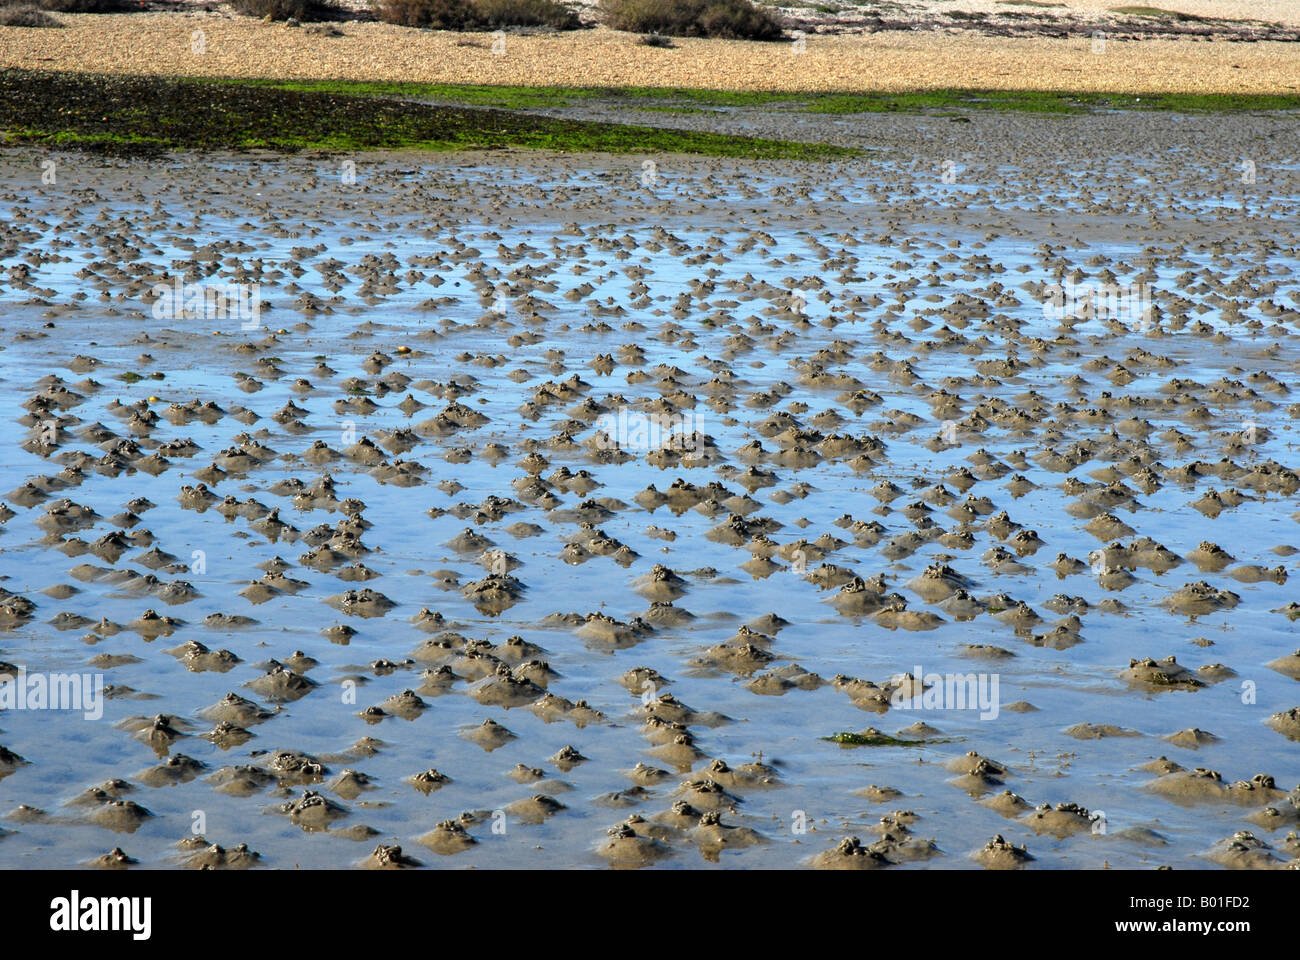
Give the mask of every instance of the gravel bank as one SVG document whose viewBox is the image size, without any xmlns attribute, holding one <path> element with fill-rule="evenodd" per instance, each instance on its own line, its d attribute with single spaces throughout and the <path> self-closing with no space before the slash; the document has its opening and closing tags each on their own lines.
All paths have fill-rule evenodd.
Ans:
<svg viewBox="0 0 1300 960">
<path fill-rule="evenodd" d="M 1047 89 L 1087 92 L 1172 92 L 1281 93 L 1300 90 L 1300 45 L 1284 43 L 1223 43 L 1151 40 L 1106 42 L 1105 53 L 1094 53 L 1088 39 L 1019 39 L 927 32 L 808 37 L 804 53 L 795 53 L 793 45 L 681 39 L 673 50 L 639 46 L 636 36 L 600 28 L 561 35 L 509 36 L 502 55 L 491 53 L 491 35 L 418 31 L 375 23 L 345 23 L 342 38 L 313 34 L 302 28 L 204 13 L 148 13 L 128 15 L 67 15 L 60 30 L 0 29 L 0 66 L 136 74 L 442 82 L 526 85 L 678 86 L 715 89 L 889 91 L 950 88 Z M 205 53 L 192 52 L 192 35 L 202 29 Z"/>
</svg>

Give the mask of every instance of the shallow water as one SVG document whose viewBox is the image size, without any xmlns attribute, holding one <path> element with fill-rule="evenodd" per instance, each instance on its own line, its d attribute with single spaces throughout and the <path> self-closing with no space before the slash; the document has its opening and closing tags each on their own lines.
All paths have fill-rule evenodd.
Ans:
<svg viewBox="0 0 1300 960">
<path fill-rule="evenodd" d="M 201 596 L 178 606 L 67 573 L 95 556 L 69 557 L 42 540 L 39 503 L 0 526 L 0 586 L 38 602 L 34 621 L 0 634 L 0 659 L 37 671 L 81 670 L 100 653 L 141 658 L 101 672 L 153 699 L 111 699 L 97 722 L 66 712 L 0 712 L 0 743 L 30 761 L 0 780 L 0 814 L 24 803 L 65 819 L 71 796 L 115 776 L 137 783 L 131 797 L 155 814 L 129 835 L 82 823 L 0 822 L 0 867 L 74 865 L 118 845 L 150 867 L 177 863 L 174 843 L 194 831 L 228 847 L 246 841 L 269 867 L 346 867 L 393 840 L 429 866 L 603 867 L 594 849 L 624 816 L 668 809 L 678 775 L 623 810 L 595 799 L 632 784 L 621 772 L 650 757 L 633 695 L 616 678 L 635 665 L 657 669 L 679 701 L 732 722 L 692 729 L 703 752 L 737 766 L 757 757 L 779 769 L 780 787 L 736 790 L 744 800 L 724 821 L 754 827 L 768 843 L 721 853 L 720 866 L 792 867 L 898 808 L 917 812 L 916 835 L 934 839 L 944 856 L 895 868 L 977 868 L 970 855 L 996 833 L 1028 846 L 1039 867 L 1209 866 L 1207 848 L 1241 828 L 1282 844 L 1245 820 L 1252 806 L 1174 803 L 1143 788 L 1153 775 L 1136 768 L 1159 755 L 1236 780 L 1267 772 L 1286 790 L 1300 780 L 1297 747 L 1264 723 L 1300 701 L 1297 683 L 1263 665 L 1297 648 L 1295 625 L 1275 610 L 1296 597 L 1294 584 L 1245 583 L 1183 565 L 1108 592 L 1089 570 L 1060 579 L 1047 565 L 1060 551 L 1082 560 L 1104 544 L 1064 511 L 1063 474 L 1037 466 L 1041 430 L 992 427 L 937 453 L 925 446 L 942 428 L 925 397 L 949 376 L 976 376 L 975 362 L 1007 357 L 1006 329 L 942 309 L 963 293 L 988 301 L 994 280 L 1022 302 L 989 309 L 1019 321 L 1018 357 L 1034 357 L 1028 338 L 1062 333 L 1022 283 L 1054 283 L 1039 247 L 1094 278 L 1101 257 L 1124 283 L 1151 267 L 1155 304 L 1167 314 L 1181 295 L 1209 331 L 1114 332 L 1094 318 L 1016 378 L 948 386 L 969 413 L 976 395 L 1008 401 L 1031 389 L 1082 408 L 1102 392 L 1158 399 L 1171 376 L 1208 384 L 1265 369 L 1287 384 L 1296 369 L 1296 171 L 1279 165 L 1248 217 L 1163 171 L 1161 157 L 1135 157 L 1160 186 L 1144 196 L 1101 160 L 1056 171 L 963 164 L 958 185 L 942 183 L 933 160 L 790 167 L 662 160 L 648 185 L 639 159 L 384 156 L 359 162 L 356 185 L 340 184 L 337 159 L 199 158 L 150 165 L 60 156 L 58 189 L 42 185 L 35 153 L 0 155 L 6 222 L 21 214 L 33 232 L 2 252 L 6 270 L 52 245 L 67 262 L 32 264 L 28 290 L 5 286 L 0 396 L 12 425 L 0 470 L 0 494 L 62 467 L 19 447 L 32 435 L 18 420 L 48 374 L 85 395 L 57 453 L 96 448 L 73 432 L 97 420 L 124 436 L 124 422 L 103 407 L 158 396 L 154 409 L 196 398 L 256 411 L 258 422 L 157 423 L 153 441 L 191 437 L 203 449 L 154 478 L 133 469 L 54 493 L 95 508 L 103 520 L 71 535 L 93 543 L 133 496 L 154 501 L 139 523 L 183 563 L 202 550 L 204 570 L 158 576 L 192 582 Z M 889 531 L 876 546 L 846 545 L 825 558 L 904 594 L 911 610 L 933 610 L 903 584 L 944 553 L 979 597 L 1004 592 L 1056 622 L 1043 604 L 1059 592 L 1087 600 L 1080 645 L 1053 651 L 988 614 L 920 633 L 836 613 L 827 591 L 786 569 L 758 579 L 739 568 L 749 553 L 703 536 L 727 516 L 643 509 L 632 500 L 647 484 L 740 482 L 709 467 L 613 466 L 542 446 L 548 468 L 587 469 L 625 508 L 597 525 L 640 555 L 625 568 L 606 556 L 568 564 L 558 554 L 577 526 L 534 506 L 474 528 L 522 562 L 523 600 L 493 617 L 429 575 L 444 568 L 476 581 L 484 567 L 444 545 L 474 522 L 424 511 L 514 496 L 525 441 L 552 438 L 579 397 L 523 419 L 518 408 L 542 382 L 580 375 L 594 399 L 658 397 L 656 382 L 627 383 L 628 371 L 676 364 L 694 389 L 714 377 L 702 359 L 722 360 L 742 382 L 730 411 L 697 404 L 696 423 L 737 471 L 749 464 L 733 455 L 772 411 L 791 408 L 802 423 L 830 408 L 847 418 L 831 431 L 882 437 L 888 458 L 867 471 L 830 457 L 802 470 L 762 462 L 779 480 L 752 492 L 779 545 L 828 533 L 851 540 L 835 519 L 879 520 Z M 427 420 L 445 403 L 413 385 L 379 396 L 373 414 L 336 412 L 345 378 L 377 379 L 361 365 L 378 348 L 412 381 L 472 375 L 476 389 L 460 400 L 491 420 L 401 455 L 429 467 L 421 486 L 383 484 L 346 459 L 329 465 L 340 493 L 365 502 L 368 584 L 398 604 L 385 618 L 349 619 L 321 601 L 356 585 L 298 564 L 304 543 L 269 542 L 244 520 L 180 508 L 178 489 L 245 431 L 283 455 Z M 585 727 L 476 703 L 462 681 L 416 718 L 367 723 L 357 711 L 418 684 L 422 664 L 376 676 L 374 659 L 403 660 L 426 636 L 407 620 L 427 605 L 472 639 L 524 636 L 559 674 L 550 692 L 589 703 L 607 719 Z M 228 320 L 154 320 L 143 292 L 77 278 L 81 267 L 123 256 L 92 245 L 86 229 L 117 220 L 143 262 L 183 271 L 192 254 L 177 241 L 244 243 L 239 259 L 281 265 L 293 248 L 323 245 L 296 284 L 332 303 L 333 313 L 300 312 L 284 278 L 261 286 L 265 329 L 246 331 Z M 772 651 L 828 680 L 839 673 L 880 682 L 902 672 L 997 673 L 1002 707 L 1027 699 L 1038 712 L 862 711 L 833 687 L 758 697 L 731 673 L 697 671 L 686 662 L 769 610 L 789 620 Z M 1024 450 L 1032 492 L 1014 499 L 999 478 L 972 487 L 1046 541 L 1019 575 L 996 575 L 979 557 L 996 542 L 977 522 L 969 551 L 929 543 L 896 563 L 880 553 L 889 536 L 915 527 L 900 510 L 980 447 L 1002 460 Z M 277 709 L 242 686 L 297 649 L 316 659 L 316 689 L 255 728 L 248 744 L 225 751 L 194 735 L 171 748 L 209 766 L 192 782 L 155 789 L 137 781 L 156 755 L 117 724 L 164 712 L 209 729 L 195 714 L 231 690 Z M 1271 548 L 1296 543 L 1295 497 L 1268 493 L 1209 519 L 1186 505 L 1223 480 L 1165 484 L 1123 520 L 1181 556 L 1210 539 L 1247 564 L 1298 566 Z M 231 798 L 204 780 L 212 771 L 279 748 L 303 751 L 374 780 L 335 829 L 365 824 L 378 832 L 366 842 L 302 830 L 271 810 L 302 787 Z M 1147 418 L 1163 466 L 1221 458 L 1224 438 L 1249 419 L 1272 435 L 1233 459 L 1295 464 L 1289 396 L 1267 394 L 1273 409 L 1224 401 L 1201 423 L 1175 411 L 1115 408 Z M 651 606 L 628 585 L 661 562 L 689 581 L 677 604 L 698 618 L 611 654 L 539 621 L 552 613 L 600 611 L 624 621 Z M 1105 814 L 1106 828 L 1058 841 L 976 803 L 941 764 L 971 749 L 1009 766 L 1006 786 L 1033 803 L 1072 801 Z M 311 484 L 325 468 L 276 460 L 213 489 L 274 507 L 301 532 L 343 514 L 298 509 L 266 488 L 291 475 Z M 505 776 L 520 761 L 568 783 L 563 810 L 544 823 L 491 832 L 491 813 L 536 791 Z M 1238 675 L 1192 692 L 1134 689 L 1119 676 L 1133 658 L 1171 655 L 1190 667 L 1222 661 Z M 789 364 L 845 340 L 855 357 L 827 368 L 855 376 L 883 399 L 856 417 L 829 389 L 802 385 Z M 1235 319 L 1185 277 L 1202 268 L 1277 286 L 1268 296 L 1293 311 L 1283 328 L 1252 297 Z M 126 624 L 150 607 L 187 623 L 164 639 L 53 629 L 48 620 L 65 610 Z M 844 748 L 821 738 L 874 725 L 892 734 L 919 719 L 939 728 L 946 742 L 904 747 Z M 1181 585 L 1202 579 L 1241 595 L 1237 608 L 1188 620 L 1158 606 Z M 482 811 L 475 848 L 444 859 L 414 839 L 461 811 Z M 255 606 L 236 594 L 277 554 L 308 587 Z M 1173 360 L 1121 387 L 1082 365 L 1142 349 Z M 163 651 L 193 638 L 243 659 L 229 673 L 191 672 Z M 516 289 L 493 314 L 495 285 L 526 265 L 557 289 L 531 291 L 538 317 L 529 318 Z M 347 266 L 391 252 L 398 290 L 369 298 Z M 456 734 L 491 716 L 518 736 L 490 754 Z M 407 279 L 408 258 L 451 251 L 461 242 L 477 249 L 423 271 L 442 285 Z M 1062 732 L 1078 722 L 1119 724 L 1143 735 L 1079 741 Z M 598 376 L 589 362 L 633 342 L 646 359 Z M 1190 726 L 1212 731 L 1220 741 L 1193 751 L 1159 739 Z M 874 351 L 913 362 L 914 385 L 868 365 Z M 425 797 L 403 779 L 432 766 L 454 781 Z M 270 416 L 292 399 L 312 432 L 291 436 Z M 944 323 L 982 346 L 922 350 Z M 215 611 L 256 617 L 258 625 L 226 632 L 201 623 Z M 373 757 L 327 759 L 367 735 L 384 743 Z M 334 293 L 311 266 L 334 256 L 347 282 Z M 707 860 L 684 838 L 663 866 L 699 866 Z M 590 759 L 565 773 L 546 759 L 569 743 Z M 888 512 L 867 491 L 886 478 L 905 489 Z M 1168 843 L 1150 848 L 1117 835 L 1127 826 L 1155 829 Z M 793 389 L 765 410 L 742 401 L 783 381 Z M 904 796 L 880 804 L 853 794 L 870 783 L 896 787 Z M 963 656 L 963 645 L 985 643 L 1015 654 L 994 662 Z M 1067 439 L 1105 439 L 1105 427 L 1058 422 Z M 331 644 L 319 631 L 342 621 L 358 630 L 348 645 Z M 1190 436 L 1192 448 L 1176 453 L 1157 437 L 1172 425 Z M 637 305 L 627 267 L 640 267 L 650 303 Z M 783 505 L 769 497 L 801 481 L 812 491 Z M 918 415 L 921 427 L 895 432 L 893 409 Z M 37 591 L 70 582 L 81 592 L 60 602 Z M 279 378 L 254 370 L 258 354 L 279 357 Z M 519 540 L 503 529 L 522 520 L 545 531 Z M 478 455 L 489 441 L 511 449 L 496 465 Z M 396 407 L 408 391 L 427 406 L 410 417 Z M 756 292 L 728 287 L 748 274 L 773 288 Z M 67 366 L 77 354 L 102 361 L 91 374 Z M 246 394 L 231 376 L 242 369 L 263 385 Z M 1067 474 L 1082 479 L 1109 462 L 1099 456 Z M 448 463 L 447 447 L 475 449 L 470 463 Z M 787 310 L 793 288 L 803 288 L 804 317 Z M 131 549 L 112 567 L 144 573 Z M 706 271 L 716 271 L 711 294 L 691 292 Z M 847 298 L 876 294 L 884 305 L 848 307 Z M 650 524 L 674 530 L 673 543 L 646 535 Z M 587 281 L 596 287 L 575 303 L 563 295 Z M 1122 601 L 1123 614 L 1097 611 L 1107 597 Z M 667 315 L 683 292 L 692 300 L 678 318 Z M 957 525 L 937 506 L 931 519 L 949 530 Z M 740 330 L 756 340 L 750 350 L 729 341 Z M 342 679 L 364 677 L 350 703 Z M 585 498 L 557 490 L 563 511 Z M 670 318 L 690 337 L 662 334 Z"/>
</svg>

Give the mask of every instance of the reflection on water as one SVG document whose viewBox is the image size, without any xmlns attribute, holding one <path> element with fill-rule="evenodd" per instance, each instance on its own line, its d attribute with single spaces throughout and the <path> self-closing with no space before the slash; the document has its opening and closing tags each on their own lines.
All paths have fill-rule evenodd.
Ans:
<svg viewBox="0 0 1300 960">
<path fill-rule="evenodd" d="M 968 855 L 996 833 L 1027 844 L 1043 866 L 1197 865 L 1211 843 L 1247 826 L 1248 806 L 1175 803 L 1141 789 L 1158 754 L 1238 780 L 1267 771 L 1286 789 L 1300 779 L 1296 751 L 1264 721 L 1300 701 L 1295 682 L 1263 665 L 1296 647 L 1286 583 L 1138 566 L 1102 587 L 1088 557 L 1113 539 L 1153 538 L 1181 557 L 1211 539 L 1244 564 L 1296 566 L 1271 548 L 1295 542 L 1294 497 L 1256 490 L 1213 520 L 1187 505 L 1227 480 L 1170 481 L 1112 509 L 1136 534 L 1094 537 L 1061 485 L 1125 460 L 1106 451 L 1145 432 L 1156 473 L 1195 460 L 1293 464 L 1289 396 L 1248 374 L 1265 368 L 1286 383 L 1296 368 L 1293 241 L 1262 243 L 1260 222 L 1235 221 L 1212 246 L 1188 222 L 1157 243 L 1140 221 L 1090 220 L 1087 203 L 1064 196 L 1045 227 L 1040 185 L 1003 170 L 989 204 L 939 180 L 897 192 L 889 168 L 872 184 L 861 167 L 736 170 L 683 162 L 647 191 L 634 162 L 377 159 L 348 187 L 323 160 L 116 164 L 73 158 L 57 192 L 42 192 L 20 154 L 9 154 L 4 359 L 0 391 L 11 427 L 0 467 L 0 492 L 63 469 L 72 450 L 104 455 L 91 423 L 142 448 L 191 437 L 198 451 L 169 448 L 165 470 L 84 471 L 84 480 L 17 511 L 0 530 L 0 587 L 37 602 L 35 619 L 0 634 L 0 661 L 46 672 L 100 669 L 120 693 L 94 723 L 68 712 L 0 711 L 0 743 L 31 762 L 0 780 L 0 807 L 43 807 L 48 820 L 0 822 L 0 866 L 68 865 L 119 845 L 147 864 L 164 865 L 196 822 L 210 841 L 250 844 L 268 866 L 347 866 L 373 849 L 342 831 L 363 824 L 436 865 L 602 866 L 593 848 L 627 814 L 668 809 L 678 777 L 621 799 L 637 761 L 658 765 L 622 676 L 635 665 L 658 671 L 677 700 L 731 721 L 690 727 L 705 757 L 774 765 L 778 789 L 733 789 L 744 801 L 723 820 L 752 827 L 770 842 L 720 854 L 721 865 L 790 866 L 902 808 L 946 855 L 929 865 L 976 867 Z M 462 681 L 404 716 L 364 717 L 364 709 L 419 686 L 427 663 L 407 659 L 430 635 L 409 621 L 426 606 L 469 639 L 534 643 L 555 673 L 547 689 L 605 715 L 586 725 L 478 702 Z M 994 720 L 964 709 L 864 711 L 831 685 L 760 697 L 737 675 L 691 662 L 769 610 L 789 621 L 767 652 L 824 678 L 996 672 L 1002 707 Z M 365 774 L 373 790 L 319 789 L 349 812 L 328 831 L 306 832 L 274 809 L 304 789 L 261 784 L 247 796 L 217 788 L 208 775 L 289 748 Z M 640 449 L 622 466 L 587 455 L 596 415 L 579 405 L 667 398 L 718 454 L 659 467 Z M 987 476 L 969 490 L 1038 535 L 1041 548 L 1002 559 L 981 515 L 965 548 L 927 538 L 910 555 L 890 555 L 890 538 L 918 528 L 919 502 L 959 466 Z M 1007 765 L 1005 785 L 1032 803 L 1072 801 L 1105 815 L 1107 830 L 1056 840 L 971 801 L 943 764 L 971 749 Z M 1118 332 L 1101 317 L 1062 327 L 1023 284 L 1050 284 L 1074 272 L 1151 287 L 1166 333 Z M 752 497 L 777 547 L 830 534 L 844 545 L 742 567 L 752 554 L 709 534 L 737 506 L 645 510 L 637 495 L 680 478 Z M 222 515 L 220 497 L 254 500 L 303 533 L 347 516 L 295 498 L 289 477 L 309 486 L 328 472 L 338 501 L 364 502 L 363 554 L 314 568 L 261 512 Z M 238 319 L 155 319 L 147 290 L 163 272 L 192 284 L 259 283 L 262 329 L 243 329 Z M 558 613 L 649 617 L 651 602 L 633 588 L 658 563 L 684 578 L 676 605 L 695 617 L 609 646 L 545 617 Z M 923 633 L 837 612 L 816 571 L 823 561 L 883 584 L 943 621 Z M 908 583 L 943 554 L 975 598 L 1004 594 L 1043 617 L 1027 631 L 990 612 L 959 622 Z M 776 483 L 747 485 L 739 449 L 757 439 L 773 454 L 786 427 L 882 439 L 885 452 L 757 463 Z M 1134 689 L 1119 676 L 1131 659 L 1172 655 L 1190 667 L 1222 661 L 1238 674 L 1195 691 Z M 47 538 L 44 507 L 64 496 L 97 512 L 92 525 L 59 533 L 92 546 L 112 531 L 149 529 L 156 541 L 128 543 L 116 562 Z M 523 592 L 496 616 L 483 613 L 460 588 L 493 572 L 483 550 L 446 546 L 469 528 L 506 555 Z M 64 804 L 83 790 L 117 777 L 153 816 L 119 835 Z M 321 460 L 317 440 L 335 450 L 416 426 L 412 447 L 375 454 L 427 467 L 409 483 L 349 459 Z M 161 751 L 207 764 L 193 779 L 145 774 L 160 758 L 122 722 L 161 713 L 175 716 L 179 738 Z M 554 510 L 528 503 L 518 492 L 530 439 L 554 470 L 590 471 L 591 490 L 553 488 Z M 233 690 L 270 711 L 243 745 L 214 745 L 204 711 Z M 213 508 L 183 509 L 179 488 L 247 439 L 272 450 L 259 467 L 228 457 Z M 85 397 L 66 406 L 52 457 L 26 442 L 41 430 L 23 406 L 55 381 Z M 1238 607 L 1188 619 L 1161 606 L 1177 588 L 1201 578 L 1241 595 Z M 624 503 L 594 526 L 635 553 L 630 561 L 569 548 L 590 497 Z M 892 735 L 919 719 L 940 731 L 931 745 L 846 747 L 821 738 L 873 726 Z M 473 848 L 442 859 L 414 841 L 461 811 L 479 811 Z M 316 660 L 305 696 L 282 700 L 245 685 L 295 656 Z M 101 618 L 128 626 L 150 608 L 185 622 L 167 637 L 93 630 Z M 170 652 L 191 639 L 241 659 L 233 669 L 194 671 Z M 537 824 L 491 816 L 540 791 L 566 806 Z M 383 617 L 350 617 L 332 600 L 369 587 L 397 605 Z M 1044 467 L 1041 454 L 1091 439 L 1096 456 L 1068 473 Z M 169 604 L 149 581 L 116 582 L 109 569 L 192 584 L 197 597 Z M 490 717 L 516 736 L 490 752 L 457 735 Z M 483 422 L 440 433 L 426 424 L 453 400 Z M 1077 609 L 1082 643 L 1031 641 Z M 242 593 L 279 556 L 296 585 Z M 1063 732 L 1079 723 L 1112 724 L 1143 735 L 1080 740 Z M 1220 738 L 1193 751 L 1158 738 L 1191 726 Z M 550 403 L 537 390 L 577 374 L 591 389 Z M 198 398 L 225 411 L 170 423 L 166 409 Z M 135 424 L 114 407 L 152 397 L 156 424 Z M 874 544 L 835 522 L 846 515 L 886 528 Z M 1211 400 L 1203 412 L 1161 404 L 1176 388 Z M 1125 827 L 1155 829 L 1169 844 L 1154 849 L 1122 837 Z M 426 792 L 404 781 L 433 767 L 451 781 Z M 952 504 L 930 501 L 929 521 L 955 532 Z M 506 776 L 517 763 L 545 771 L 543 787 Z M 494 516 L 481 510 L 488 497 L 515 499 L 523 509 Z M 255 618 L 246 628 L 204 625 L 218 612 Z M 570 744 L 588 759 L 564 771 L 551 758 Z M 1061 552 L 1084 562 L 1082 571 L 1060 576 L 1050 565 Z M 365 736 L 381 742 L 374 755 L 336 756 Z M 132 527 L 120 516 L 135 497 L 153 501 Z M 1294 210 L 1295 196 L 1274 196 L 1263 220 Z M 1250 446 L 1225 453 L 1227 435 L 1255 427 Z M 881 802 L 855 793 L 871 783 L 902 792 Z M 705 862 L 687 842 L 668 867 Z M 1038 411 L 1016 422 L 993 418 L 1009 406 Z M 1012 655 L 972 660 L 981 643 Z M 339 622 L 355 629 L 350 639 L 321 633 Z M 1269 300 L 1293 312 L 1281 331 Z M 178 566 L 148 566 L 154 546 Z M 998 477 L 975 451 L 1010 466 Z M 935 218 L 897 212 L 904 199 Z"/>
</svg>

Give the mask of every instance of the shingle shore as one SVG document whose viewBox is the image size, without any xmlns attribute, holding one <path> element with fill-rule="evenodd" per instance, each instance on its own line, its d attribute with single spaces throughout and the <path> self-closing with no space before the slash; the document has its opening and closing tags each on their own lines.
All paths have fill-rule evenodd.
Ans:
<svg viewBox="0 0 1300 960">
<path fill-rule="evenodd" d="M 735 90 L 864 91 L 959 88 L 1109 92 L 1281 93 L 1300 91 L 1300 43 L 1233 43 L 1152 40 L 1108 41 L 1100 54 L 1087 39 L 1018 39 L 927 32 L 807 37 L 804 53 L 795 52 L 794 45 L 712 40 L 677 40 L 674 50 L 639 46 L 636 36 L 603 28 L 553 35 L 507 36 L 504 54 L 492 53 L 492 35 L 413 30 L 379 23 L 346 23 L 339 38 L 283 24 L 204 13 L 148 13 L 124 15 L 59 15 L 67 27 L 54 30 L 0 28 L 0 67 L 134 74 L 575 86 L 663 86 Z M 202 30 L 202 53 L 195 53 L 194 31 Z"/>
</svg>

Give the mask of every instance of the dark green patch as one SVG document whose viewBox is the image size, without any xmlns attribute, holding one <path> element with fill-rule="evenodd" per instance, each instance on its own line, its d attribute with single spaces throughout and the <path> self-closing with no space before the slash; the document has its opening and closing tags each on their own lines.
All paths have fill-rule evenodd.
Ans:
<svg viewBox="0 0 1300 960">
<path fill-rule="evenodd" d="M 916 113 L 950 112 L 955 109 L 1048 113 L 1084 113 L 1111 110 L 1154 110 L 1188 112 L 1219 112 L 1300 110 L 1300 94 L 1131 93 L 1101 94 L 1054 91 L 1007 91 L 951 89 L 891 93 L 736 91 L 662 87 L 545 87 L 337 81 L 211 80 L 205 82 L 267 86 L 290 90 L 448 102 L 516 109 L 550 108 L 577 105 L 591 101 L 624 102 L 629 107 L 672 109 L 695 107 L 772 108 L 831 114 L 881 112 Z"/>
<path fill-rule="evenodd" d="M 656 87 L 553 87 L 352 81 L 345 80 L 285 81 L 270 79 L 241 80 L 196 78 L 196 82 L 266 86 L 287 90 L 451 102 L 508 109 L 546 108 L 566 106 L 592 100 L 647 100 L 738 107 L 807 100 L 808 94 Z"/>
<path fill-rule="evenodd" d="M 904 740 L 873 730 L 868 730 L 860 733 L 842 732 L 821 739 L 845 746 L 908 746 L 925 745 L 929 743 L 939 743 L 947 741 Z"/>
<path fill-rule="evenodd" d="M 497 110 L 435 105 L 322 91 L 291 90 L 266 84 L 10 70 L 0 74 L 0 129 L 12 140 L 76 147 L 111 145 L 153 152 L 164 149 L 268 149 L 290 152 L 306 149 L 345 151 L 412 148 L 434 150 L 536 148 L 570 152 L 643 153 L 683 153 L 756 159 L 820 160 L 857 155 L 858 151 L 836 146 L 543 117 Z"/>
</svg>

